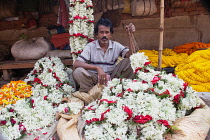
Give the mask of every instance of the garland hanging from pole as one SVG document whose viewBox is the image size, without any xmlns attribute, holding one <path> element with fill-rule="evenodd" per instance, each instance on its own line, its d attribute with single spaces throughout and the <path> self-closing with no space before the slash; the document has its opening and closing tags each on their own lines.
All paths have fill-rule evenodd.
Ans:
<svg viewBox="0 0 210 140">
<path fill-rule="evenodd" d="M 76 59 L 81 52 L 82 52 L 84 48 L 87 43 L 93 41 L 94 36 L 93 31 L 94 33 L 94 24 L 93 7 L 92 0 L 69 0 L 70 3 L 69 8 L 69 19 L 70 19 L 68 23 L 69 23 L 69 32 L 70 36 L 69 43 L 70 41 L 71 53 L 74 61 Z"/>
</svg>

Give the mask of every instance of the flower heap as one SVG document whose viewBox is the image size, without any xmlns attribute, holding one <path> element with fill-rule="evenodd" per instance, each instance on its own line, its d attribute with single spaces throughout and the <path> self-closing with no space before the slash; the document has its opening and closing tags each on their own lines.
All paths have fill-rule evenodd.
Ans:
<svg viewBox="0 0 210 140">
<path fill-rule="evenodd" d="M 169 49 L 165 48 L 167 49 L 163 49 L 162 58 L 162 63 L 161 67 L 165 68 L 166 67 L 174 67 L 185 61 L 187 59 L 188 55 L 187 53 L 179 53 L 179 54 L 172 50 L 173 49 Z M 151 61 L 151 65 L 155 67 L 159 66 L 158 65 L 158 51 L 152 50 L 139 50 L 139 52 L 144 52 L 147 57 L 148 55 L 149 60 Z"/>
<path fill-rule="evenodd" d="M 58 112 L 69 115 L 72 114 L 77 114 L 82 111 L 83 105 L 81 103 L 77 102 L 72 102 L 68 103 L 60 104 L 58 107 Z"/>
<path fill-rule="evenodd" d="M 86 106 L 83 112 L 83 119 L 86 120 L 85 133 L 86 140 L 112 139 L 117 140 L 130 140 L 139 139 L 146 140 L 144 139 L 160 140 L 164 139 L 164 134 L 169 131 L 174 129 L 173 126 L 174 121 L 179 118 L 185 116 L 186 112 L 201 105 L 201 100 L 196 95 L 194 90 L 183 81 L 179 79 L 174 75 L 154 70 L 144 53 L 139 53 L 131 55 L 131 65 L 137 78 L 133 80 L 127 79 L 114 79 L 107 84 L 109 85 L 103 89 L 101 99 Z"/>
<path fill-rule="evenodd" d="M 9 104 L 15 104 L 16 102 L 17 101 L 31 96 L 32 92 L 31 89 L 32 87 L 25 82 L 21 80 L 17 81 L 12 81 L 9 83 L 2 86 L 0 90 L 0 111 L 2 106 L 3 107 L 4 107 Z"/>
<path fill-rule="evenodd" d="M 82 52 L 84 48 L 87 43 L 93 41 L 94 35 L 93 37 L 94 22 L 93 9 L 92 0 L 70 0 L 70 4 L 69 11 L 70 16 L 69 19 L 70 19 L 69 24 L 70 44 L 71 48 L 71 51 L 74 61 L 78 55 Z"/>
<path fill-rule="evenodd" d="M 35 63 L 34 69 L 30 72 L 25 80 L 27 83 L 32 85 L 32 95 L 30 98 L 26 98 L 22 100 L 18 100 L 15 104 L 11 104 L 6 106 L 0 110 L 0 128 L 4 136 L 9 140 L 17 139 L 25 135 L 30 136 L 33 132 L 39 131 L 40 137 L 35 135 L 34 140 L 38 139 L 42 136 L 43 137 L 48 134 L 49 129 L 51 125 L 55 122 L 55 117 L 57 110 L 57 105 L 61 100 L 63 96 L 66 96 L 74 90 L 70 84 L 69 74 L 73 71 L 70 69 L 65 67 L 59 58 L 55 57 L 46 57 L 39 60 Z"/>
<path fill-rule="evenodd" d="M 58 57 L 46 57 L 39 59 L 36 63 L 33 70 L 28 74 L 25 80 L 27 83 L 32 85 L 33 87 L 33 97 L 41 97 L 48 100 L 53 103 L 60 103 L 61 99 L 65 96 L 66 96 L 70 95 L 68 94 L 74 92 L 74 88 L 73 88 L 69 78 L 71 73 L 72 73 L 72 69 L 66 67 Z"/>
<path fill-rule="evenodd" d="M 175 68 L 175 72 L 179 77 L 181 79 L 190 84 L 193 88 L 195 90 L 198 92 L 210 92 L 210 82 L 209 84 L 210 78 L 210 70 L 209 72 L 210 67 L 209 62 L 210 64 L 210 49 L 206 49 L 208 50 L 203 50 L 197 51 L 191 54 L 185 61 L 181 63 Z"/>
</svg>

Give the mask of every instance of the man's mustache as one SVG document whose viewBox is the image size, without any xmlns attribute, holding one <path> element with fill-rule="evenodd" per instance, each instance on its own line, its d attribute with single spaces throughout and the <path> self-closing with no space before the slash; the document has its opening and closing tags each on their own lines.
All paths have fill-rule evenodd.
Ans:
<svg viewBox="0 0 210 140">
<path fill-rule="evenodd" d="M 100 38 L 103 39 L 107 39 L 108 41 L 108 38 L 104 36 L 105 37 Z"/>
</svg>

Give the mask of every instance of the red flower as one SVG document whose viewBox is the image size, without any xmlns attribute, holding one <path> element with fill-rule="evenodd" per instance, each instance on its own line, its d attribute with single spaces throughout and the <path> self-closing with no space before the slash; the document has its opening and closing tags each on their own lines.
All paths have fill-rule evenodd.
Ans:
<svg viewBox="0 0 210 140">
<path fill-rule="evenodd" d="M 133 80 L 132 82 L 137 82 L 137 80 Z"/>
<path fill-rule="evenodd" d="M 48 96 L 44 96 L 44 100 L 47 100 Z"/>
<path fill-rule="evenodd" d="M 10 112 L 14 112 L 14 109 L 11 108 L 9 111 Z"/>
<path fill-rule="evenodd" d="M 11 117 L 10 122 L 13 124 L 17 123 L 16 122 L 13 117 L 12 119 Z"/>
<path fill-rule="evenodd" d="M 106 111 L 101 114 L 100 122 L 101 120 L 102 122 L 105 118 L 104 115 L 108 112 L 110 112 L 110 109 L 107 109 Z"/>
<path fill-rule="evenodd" d="M 152 63 L 150 62 L 146 62 L 145 61 L 144 66 L 146 66 L 150 64 Z"/>
<path fill-rule="evenodd" d="M 186 90 L 186 89 L 188 85 L 189 84 L 185 82 L 183 85 L 184 86 L 184 90 Z"/>
<path fill-rule="evenodd" d="M 177 105 L 179 102 L 180 98 L 180 94 L 176 94 L 178 95 L 174 96 L 173 103 L 174 101 Z"/>
<path fill-rule="evenodd" d="M 65 109 L 64 107 L 64 112 L 67 113 L 69 112 L 69 108 L 67 106 Z"/>
<path fill-rule="evenodd" d="M 157 123 L 162 124 L 167 127 L 170 128 L 170 126 L 167 120 L 157 120 Z"/>
<path fill-rule="evenodd" d="M 70 24 L 74 23 L 73 22 L 73 20 L 71 20 L 67 23 Z"/>
<path fill-rule="evenodd" d="M 115 96 L 118 97 L 123 97 L 124 93 L 122 92 L 123 93 L 119 93 Z"/>
<path fill-rule="evenodd" d="M 144 115 L 136 115 L 133 119 L 134 122 L 143 124 L 153 119 L 152 118 L 150 115 L 142 116 Z"/>
<path fill-rule="evenodd" d="M 157 83 L 160 79 L 160 77 L 155 76 L 151 82 L 153 83 L 151 84 L 153 84 Z"/>
<path fill-rule="evenodd" d="M 128 116 L 126 120 L 130 120 L 130 118 L 131 118 L 133 113 L 131 109 L 126 106 L 122 106 L 123 110 L 127 113 Z"/>
<path fill-rule="evenodd" d="M 143 80 L 142 83 L 148 83 L 148 82 Z"/>
<path fill-rule="evenodd" d="M 134 74 L 135 74 L 140 70 L 141 70 L 143 69 L 139 67 L 135 69 Z"/>
<path fill-rule="evenodd" d="M 132 92 L 133 92 L 133 90 L 129 88 L 128 87 L 127 91 Z"/>
<path fill-rule="evenodd" d="M 180 94 L 184 99 L 185 95 L 183 91 L 180 91 Z"/>
<path fill-rule="evenodd" d="M 1 126 L 2 125 L 5 125 L 7 122 L 5 119 L 4 121 L 0 121 Z"/>
<path fill-rule="evenodd" d="M 116 101 L 110 101 L 106 99 L 101 99 L 100 102 L 104 102 L 104 101 L 108 103 L 109 104 L 116 103 Z"/>
</svg>

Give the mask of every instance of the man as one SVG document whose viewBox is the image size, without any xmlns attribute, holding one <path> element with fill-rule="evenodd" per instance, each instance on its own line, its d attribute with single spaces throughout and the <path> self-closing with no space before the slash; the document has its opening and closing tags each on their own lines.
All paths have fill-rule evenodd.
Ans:
<svg viewBox="0 0 210 140">
<path fill-rule="evenodd" d="M 96 24 L 94 29 L 94 33 L 98 39 L 86 45 L 83 51 L 74 63 L 73 65 L 75 69 L 73 73 L 73 77 L 75 81 L 79 84 L 79 91 L 73 94 L 75 96 L 82 95 L 78 98 L 85 97 L 83 96 L 87 97 L 87 94 L 93 96 L 94 99 L 92 99 L 92 96 L 90 100 L 94 100 L 100 98 L 100 95 L 96 94 L 96 88 L 102 89 L 104 87 L 101 85 L 105 85 L 111 76 L 111 78 L 133 78 L 133 71 L 130 66 L 130 62 L 129 57 L 132 53 L 132 49 L 129 49 L 117 42 L 110 40 L 111 36 L 113 33 L 113 27 L 111 21 L 108 19 L 101 18 Z M 134 24 L 129 24 L 126 29 L 134 33 L 135 29 Z M 119 56 L 124 58 L 117 66 L 116 64 Z"/>
</svg>

